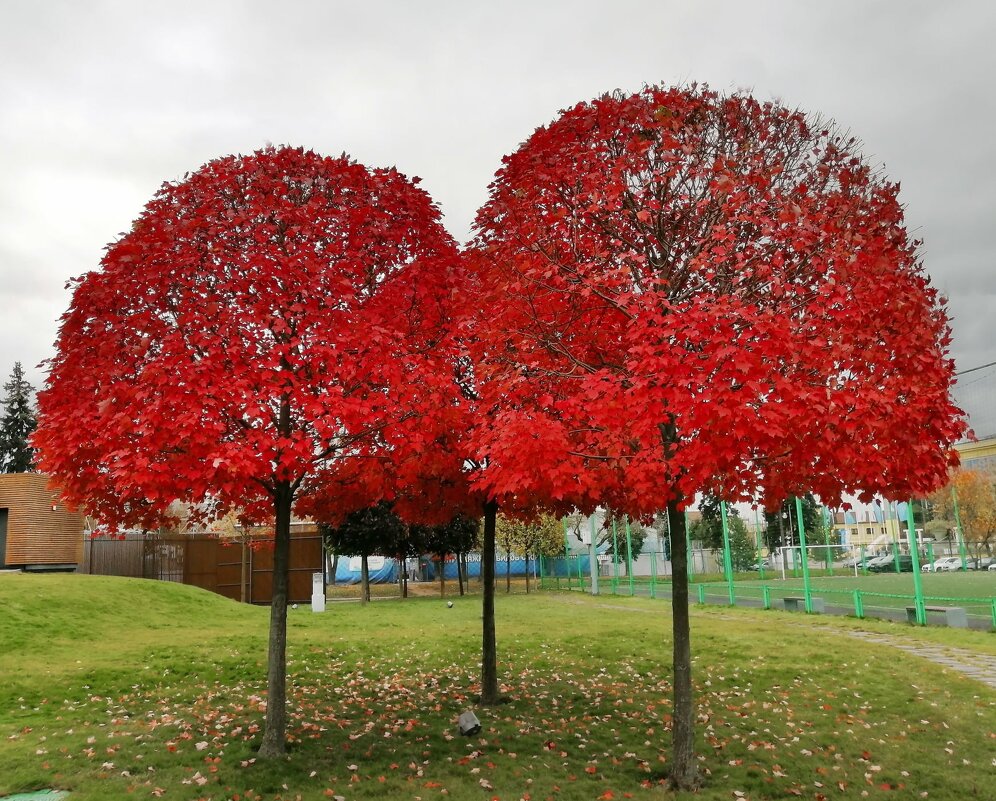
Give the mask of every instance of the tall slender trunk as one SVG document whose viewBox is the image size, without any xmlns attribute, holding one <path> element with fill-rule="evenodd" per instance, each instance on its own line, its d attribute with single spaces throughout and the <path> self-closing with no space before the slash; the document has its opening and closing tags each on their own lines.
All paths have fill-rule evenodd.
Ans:
<svg viewBox="0 0 996 801">
<path fill-rule="evenodd" d="M 675 789 L 689 790 L 698 787 L 700 782 L 694 751 L 694 701 L 692 688 L 689 613 L 688 557 L 685 530 L 685 518 L 676 500 L 669 502 L 667 510 L 671 540 L 672 572 L 673 652 L 672 758 L 669 774 L 669 784 Z"/>
<path fill-rule="evenodd" d="M 511 551 L 506 551 L 506 593 L 510 594 L 511 577 L 510 573 L 511 555 Z"/>
<path fill-rule="evenodd" d="M 336 577 L 339 560 L 339 553 L 334 553 L 333 555 L 331 571 L 331 580 L 333 585 L 337 584 L 336 583 Z"/>
<path fill-rule="evenodd" d="M 276 484 L 274 495 L 275 531 L 268 657 L 267 704 L 264 732 L 259 751 L 259 757 L 270 758 L 286 754 L 286 651 L 287 629 L 287 602 L 289 567 L 290 526 L 293 492 L 290 482 L 282 481 Z"/>
<path fill-rule="evenodd" d="M 368 556 L 364 553 L 361 557 L 361 603 L 365 604 L 370 601 Z"/>
<path fill-rule="evenodd" d="M 458 553 L 456 556 L 456 561 L 458 577 L 459 595 L 464 596 L 464 582 L 465 578 L 464 573 L 464 565 L 462 559 L 462 554 Z"/>
<path fill-rule="evenodd" d="M 525 575 L 526 593 L 529 594 L 530 592 L 530 579 L 529 570 L 530 566 L 529 553 L 527 549 L 524 554 L 525 562 Z"/>
<path fill-rule="evenodd" d="M 249 535 L 244 533 L 241 543 L 241 563 L 240 586 L 240 599 L 242 603 L 246 603 L 247 599 L 248 569 L 248 546 L 245 537 Z"/>
<path fill-rule="evenodd" d="M 489 501 L 484 504 L 484 526 L 481 559 L 481 574 L 483 597 L 482 677 L 480 701 L 482 705 L 497 705 L 500 701 L 497 673 L 497 658 L 495 628 L 495 536 L 498 505 L 496 501 Z"/>
<path fill-rule="evenodd" d="M 445 561 L 444 554 L 439 554 L 438 557 L 439 574 L 440 596 L 441 598 L 445 597 L 445 577 L 444 573 L 445 569 Z"/>
</svg>

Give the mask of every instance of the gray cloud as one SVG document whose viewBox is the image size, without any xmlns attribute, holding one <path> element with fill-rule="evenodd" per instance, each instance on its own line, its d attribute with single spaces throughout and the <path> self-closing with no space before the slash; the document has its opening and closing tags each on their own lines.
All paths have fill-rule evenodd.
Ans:
<svg viewBox="0 0 996 801">
<path fill-rule="evenodd" d="M 268 142 L 297 144 L 334 154 L 344 151 L 373 166 L 396 164 L 405 174 L 418 175 L 442 207 L 450 232 L 463 240 L 501 157 L 566 106 L 614 88 L 636 89 L 643 83 L 707 82 L 721 91 L 741 88 L 833 117 L 863 140 L 868 157 L 901 184 L 909 226 L 924 242 L 924 263 L 936 286 L 949 297 L 954 329 L 953 353 L 962 369 L 992 361 L 996 186 L 996 103 L 990 82 L 996 71 L 996 5 L 980 0 L 944 3 L 852 0 L 831 4 L 772 2 L 571 2 L 480 4 L 453 2 L 347 4 L 334 2 L 44 2 L 5 0 L 0 58 L 0 375 L 20 359 L 37 385 L 43 377 L 33 366 L 50 355 L 59 316 L 68 303 L 65 281 L 97 266 L 103 247 L 128 226 L 160 184 L 225 153 L 251 151 Z"/>
</svg>

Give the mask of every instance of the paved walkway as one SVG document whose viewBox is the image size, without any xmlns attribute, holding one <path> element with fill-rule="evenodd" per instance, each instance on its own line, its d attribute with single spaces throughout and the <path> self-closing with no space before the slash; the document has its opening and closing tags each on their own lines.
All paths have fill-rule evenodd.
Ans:
<svg viewBox="0 0 996 801">
<path fill-rule="evenodd" d="M 988 685 L 996 690 L 996 656 L 988 655 L 950 646 L 935 645 L 922 643 L 913 644 L 902 639 L 883 634 L 847 629 L 833 629 L 834 633 L 842 634 L 877 644 L 890 646 L 930 661 Z"/>
</svg>

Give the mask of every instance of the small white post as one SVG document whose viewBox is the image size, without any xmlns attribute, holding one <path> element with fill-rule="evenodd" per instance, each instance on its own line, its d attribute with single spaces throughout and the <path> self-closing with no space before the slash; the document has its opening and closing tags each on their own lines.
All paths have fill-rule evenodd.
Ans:
<svg viewBox="0 0 996 801">
<path fill-rule="evenodd" d="M 326 603 L 324 581 L 324 573 L 317 572 L 313 574 L 313 589 L 311 603 L 312 611 L 316 613 L 325 611 Z"/>
</svg>

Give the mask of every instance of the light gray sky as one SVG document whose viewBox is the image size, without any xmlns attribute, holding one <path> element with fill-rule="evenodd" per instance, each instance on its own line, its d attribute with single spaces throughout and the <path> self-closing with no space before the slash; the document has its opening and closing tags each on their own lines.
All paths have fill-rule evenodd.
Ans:
<svg viewBox="0 0 996 801">
<path fill-rule="evenodd" d="M 219 155 L 254 150 L 267 143 L 300 145 L 334 156 L 344 151 L 370 166 L 393 166 L 419 177 L 440 205 L 450 232 L 462 242 L 501 157 L 563 108 L 611 89 L 637 90 L 643 83 L 707 82 L 717 90 L 752 89 L 755 95 L 830 115 L 864 141 L 866 155 L 900 183 L 910 229 L 924 241 L 924 262 L 936 286 L 951 299 L 955 356 L 961 370 L 996 360 L 996 91 L 996 3 L 986 0 L 701 1 L 649 0 L 534 2 L 342 2 L 310 0 L 193 2 L 0 0 L 0 381 L 19 359 L 36 387 L 44 380 L 36 365 L 51 355 L 59 317 L 70 301 L 64 282 L 97 266 L 104 246 L 127 228 L 159 186 Z"/>
</svg>

